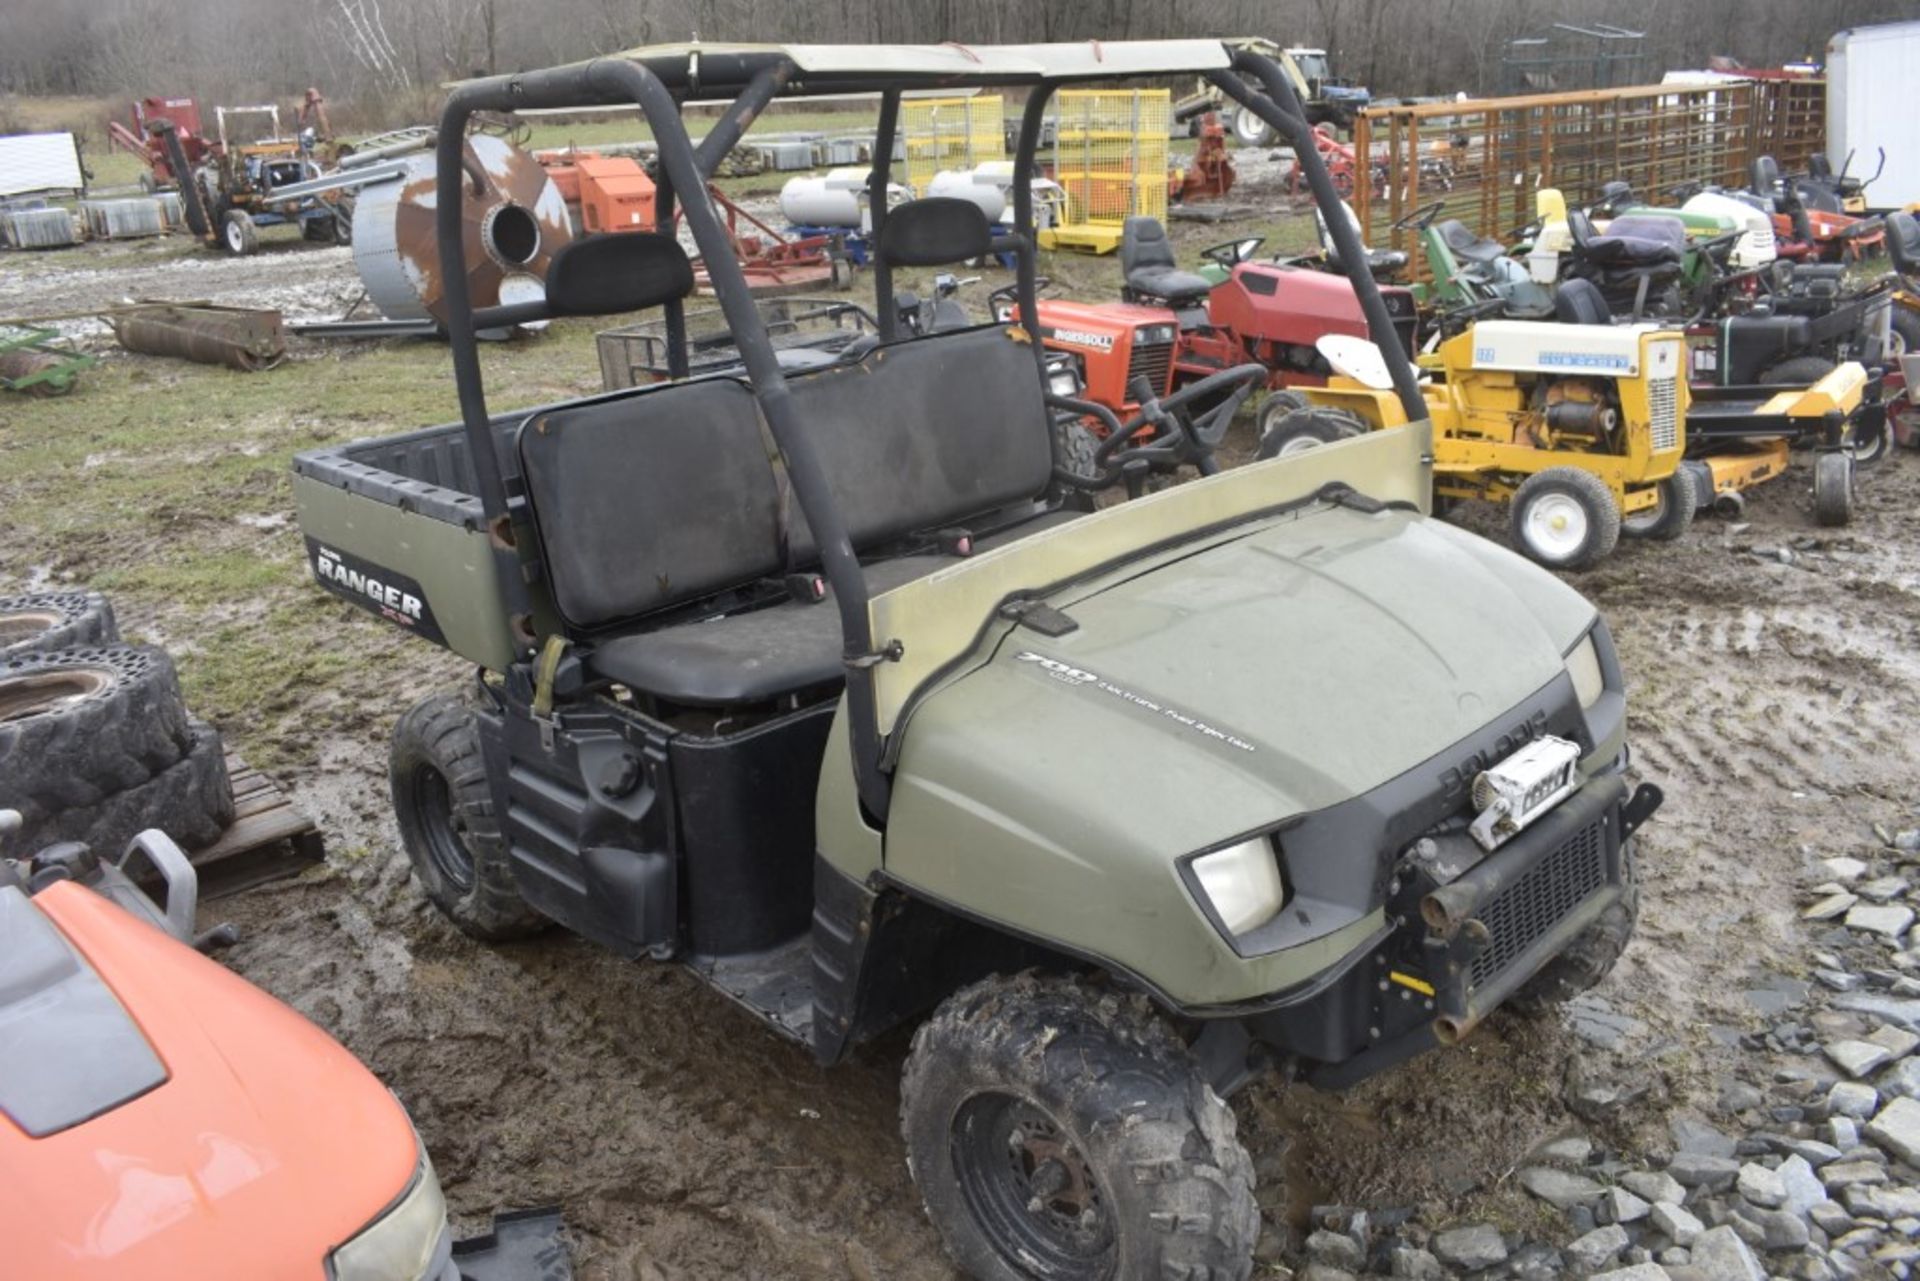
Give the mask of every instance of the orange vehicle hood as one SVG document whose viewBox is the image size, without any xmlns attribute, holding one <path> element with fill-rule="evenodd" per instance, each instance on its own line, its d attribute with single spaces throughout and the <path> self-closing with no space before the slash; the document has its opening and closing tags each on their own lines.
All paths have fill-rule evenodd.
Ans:
<svg viewBox="0 0 1920 1281">
<path fill-rule="evenodd" d="M 39 1281 L 209 1281 L 213 1278 L 316 1281 L 326 1275 L 326 1255 L 390 1206 L 408 1186 L 416 1164 L 416 1141 L 402 1105 L 354 1057 L 306 1019 L 225 969 L 82 887 L 61 882 L 33 899 L 114 992 L 167 1068 L 165 1083 L 99 1116 L 40 1139 L 32 1139 L 0 1111 L 0 1169 L 7 1173 L 0 1214 L 6 1276 Z"/>
</svg>

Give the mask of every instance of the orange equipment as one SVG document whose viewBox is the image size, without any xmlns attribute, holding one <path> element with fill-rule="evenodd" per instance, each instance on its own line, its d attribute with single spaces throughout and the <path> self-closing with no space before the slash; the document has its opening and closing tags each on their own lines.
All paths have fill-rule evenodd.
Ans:
<svg viewBox="0 0 1920 1281">
<path fill-rule="evenodd" d="M 1180 203 L 1195 203 L 1226 198 L 1234 183 L 1236 172 L 1226 145 L 1226 131 L 1215 113 L 1208 111 L 1202 120 L 1193 162 L 1183 171 L 1174 171 L 1170 185 L 1170 196 Z"/>
<path fill-rule="evenodd" d="M 654 227 L 655 185 L 638 161 L 625 156 L 606 156 L 596 152 L 570 148 L 536 153 L 536 157 L 554 183 L 568 207 L 574 226 L 582 233 L 649 231 Z"/>
<path fill-rule="evenodd" d="M 579 175 L 579 202 L 582 230 L 587 233 L 652 230 L 654 221 L 655 185 L 637 161 L 626 157 L 581 156 L 576 163 Z"/>
</svg>

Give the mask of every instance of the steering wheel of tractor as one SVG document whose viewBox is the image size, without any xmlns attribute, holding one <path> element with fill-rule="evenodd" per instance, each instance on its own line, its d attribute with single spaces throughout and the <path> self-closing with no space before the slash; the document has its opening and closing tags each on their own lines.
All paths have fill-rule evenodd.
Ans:
<svg viewBox="0 0 1920 1281">
<path fill-rule="evenodd" d="M 1439 200 L 1406 214 L 1392 224 L 1393 230 L 1404 230 L 1410 227 L 1421 230 L 1426 230 L 1444 209 L 1446 201 Z"/>
<path fill-rule="evenodd" d="M 1071 487 L 1097 491 L 1125 481 L 1131 493 L 1138 493 L 1148 473 L 1169 471 L 1189 462 L 1203 475 L 1214 475 L 1220 468 L 1213 455 L 1249 394 L 1271 376 L 1268 367 L 1251 362 L 1209 375 L 1164 398 L 1156 397 L 1142 379 L 1135 379 L 1128 392 L 1139 401 L 1140 409 L 1123 424 L 1104 404 L 1048 395 L 1050 406 L 1097 418 L 1108 431 L 1094 451 L 1092 476 L 1057 472 L 1057 478 Z M 1151 439 L 1138 439 L 1151 431 Z"/>
<path fill-rule="evenodd" d="M 1222 267 L 1230 269 L 1242 262 L 1249 261 L 1265 242 L 1265 237 L 1249 237 L 1212 246 L 1201 251 L 1200 257 L 1213 262 Z"/>
<path fill-rule="evenodd" d="M 1017 280 L 990 291 L 987 300 L 990 314 L 998 317 L 1003 306 L 1010 309 L 1017 301 L 1019 285 Z M 1034 291 L 1037 299 L 1052 286 L 1052 278 L 1042 275 L 1035 278 Z"/>
</svg>

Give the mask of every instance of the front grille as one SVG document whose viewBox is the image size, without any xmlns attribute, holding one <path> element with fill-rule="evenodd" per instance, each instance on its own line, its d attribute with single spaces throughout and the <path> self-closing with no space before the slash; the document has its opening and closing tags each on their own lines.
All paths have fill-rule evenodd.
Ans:
<svg viewBox="0 0 1920 1281">
<path fill-rule="evenodd" d="M 1128 371 L 1129 386 L 1134 378 L 1144 376 L 1157 395 L 1163 395 L 1167 391 L 1173 348 L 1171 344 L 1158 344 L 1144 345 L 1136 342 L 1131 349 Z"/>
<path fill-rule="evenodd" d="M 1649 398 L 1651 437 L 1651 450 L 1656 453 L 1674 450 L 1679 447 L 1679 418 L 1677 404 L 1677 377 L 1652 378 L 1649 383 Z"/>
<path fill-rule="evenodd" d="M 1598 818 L 1539 861 L 1475 913 L 1490 933 L 1488 944 L 1472 960 L 1468 986 L 1477 988 L 1515 962 L 1532 944 L 1607 883 L 1607 866 L 1604 818 Z"/>
</svg>

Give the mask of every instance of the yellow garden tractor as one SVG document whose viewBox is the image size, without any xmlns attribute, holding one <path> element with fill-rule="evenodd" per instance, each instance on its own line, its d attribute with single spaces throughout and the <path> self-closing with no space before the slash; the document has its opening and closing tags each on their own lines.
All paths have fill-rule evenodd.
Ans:
<svg viewBox="0 0 1920 1281">
<path fill-rule="evenodd" d="M 1512 541 L 1524 554 L 1553 569 L 1582 569 L 1608 556 L 1621 535 L 1667 540 L 1681 536 L 1701 506 L 1737 512 L 1745 489 L 1785 472 L 1794 443 L 1813 446 L 1813 512 L 1820 525 L 1845 525 L 1852 514 L 1856 441 L 1877 440 L 1884 429 L 1877 376 L 1848 361 L 1805 388 L 1689 388 L 1685 336 L 1681 329 L 1654 324 L 1578 323 L 1583 290 L 1563 284 L 1568 304 L 1566 321 L 1479 320 L 1445 340 L 1424 360 L 1423 392 L 1434 427 L 1436 503 L 1468 498 L 1510 503 Z M 1263 411 L 1262 459 L 1406 422 L 1377 349 L 1363 340 L 1332 335 L 1319 347 L 1337 373 L 1324 388 L 1296 388 L 1274 393 L 1288 409 Z"/>
<path fill-rule="evenodd" d="M 1694 516 L 1699 495 L 1691 477 L 1682 472 L 1686 361 L 1684 333 L 1653 324 L 1601 327 L 1518 320 L 1483 320 L 1440 343 L 1434 376 L 1422 381 L 1434 433 L 1436 501 L 1467 498 L 1510 502 L 1513 542 L 1530 558 L 1555 569 L 1581 569 L 1609 555 L 1622 533 L 1666 540 L 1680 536 Z M 1388 381 L 1377 349 L 1363 340 L 1335 337 L 1322 340 L 1321 350 L 1337 372 L 1325 388 L 1298 388 L 1275 393 L 1294 402 L 1291 410 L 1263 415 L 1272 425 L 1260 441 L 1261 458 L 1283 455 L 1407 421 Z"/>
</svg>

